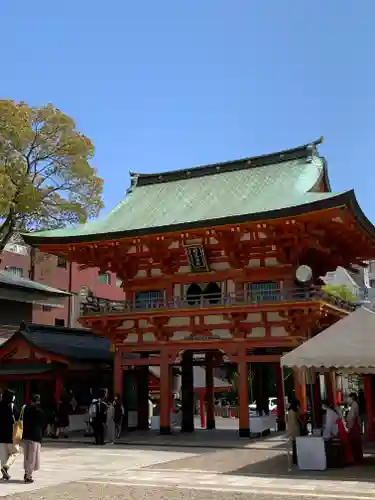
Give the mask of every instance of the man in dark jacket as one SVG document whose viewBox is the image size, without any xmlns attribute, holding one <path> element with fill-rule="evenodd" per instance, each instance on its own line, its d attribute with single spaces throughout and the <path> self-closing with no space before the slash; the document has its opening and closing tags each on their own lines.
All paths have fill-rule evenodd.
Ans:
<svg viewBox="0 0 375 500">
<path fill-rule="evenodd" d="M 13 426 L 18 418 L 18 414 L 16 410 L 14 402 L 15 398 L 14 392 L 9 390 L 5 390 L 0 403 L 0 442 L 1 464 L 1 472 L 4 480 L 10 480 L 9 469 L 13 464 L 19 452 L 19 448 L 18 445 L 13 444 Z"/>
<path fill-rule="evenodd" d="M 30 398 L 30 405 L 27 405 L 24 411 L 23 420 L 23 437 L 24 459 L 24 464 L 25 474 L 24 479 L 25 483 L 33 483 L 34 481 L 32 476 L 33 472 L 39 470 L 40 466 L 40 459 L 41 445 L 45 424 L 45 417 L 43 412 L 40 407 L 40 396 L 32 394 Z"/>
<path fill-rule="evenodd" d="M 101 390 L 99 396 L 98 400 L 94 404 L 94 410 L 92 413 L 92 427 L 94 432 L 95 444 L 98 445 L 105 445 L 105 432 L 107 417 L 108 406 L 105 400 L 106 394 L 104 390 Z"/>
</svg>

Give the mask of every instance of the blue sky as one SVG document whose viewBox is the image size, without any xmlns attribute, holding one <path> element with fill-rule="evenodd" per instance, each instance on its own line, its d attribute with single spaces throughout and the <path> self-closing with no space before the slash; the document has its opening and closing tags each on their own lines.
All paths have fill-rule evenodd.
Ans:
<svg viewBox="0 0 375 500">
<path fill-rule="evenodd" d="M 306 143 L 323 135 L 326 141 L 320 150 L 327 157 L 332 188 L 335 192 L 354 188 L 362 208 L 370 219 L 375 223 L 375 59 L 374 0 L 349 1 L 333 0 L 189 0 L 108 1 L 68 0 L 62 2 L 17 0 L 3 0 L 1 7 L 2 47 L 1 97 L 22 100 L 35 105 L 51 102 L 76 119 L 79 128 L 92 139 L 96 147 L 95 163 L 105 181 L 106 210 L 112 208 L 123 196 L 128 183 L 128 171 L 155 172 L 267 153 Z"/>
</svg>

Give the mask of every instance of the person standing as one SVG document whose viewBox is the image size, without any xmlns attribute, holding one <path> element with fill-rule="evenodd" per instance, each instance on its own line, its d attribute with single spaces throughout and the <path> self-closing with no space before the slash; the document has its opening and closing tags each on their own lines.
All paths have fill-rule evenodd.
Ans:
<svg viewBox="0 0 375 500">
<path fill-rule="evenodd" d="M 367 419 L 366 404 L 366 400 L 363 389 L 358 390 L 358 399 L 359 413 L 361 421 L 361 428 L 362 432 L 366 437 L 368 430 Z"/>
<path fill-rule="evenodd" d="M 349 395 L 348 399 L 348 403 L 350 407 L 347 417 L 347 424 L 349 437 L 349 441 L 351 450 L 353 457 L 355 463 L 360 463 L 363 458 L 361 427 L 360 411 L 358 403 L 358 399 L 357 394 L 353 392 Z"/>
<path fill-rule="evenodd" d="M 57 431 L 56 436 L 58 437 L 62 435 L 64 438 L 68 438 L 68 431 L 70 423 L 69 414 L 69 403 L 66 397 L 62 397 L 59 402 L 57 414 Z"/>
<path fill-rule="evenodd" d="M 0 401 L 0 436 L 1 470 L 2 476 L 4 480 L 10 480 L 9 470 L 15 461 L 19 451 L 19 445 L 14 443 L 13 442 L 13 427 L 18 418 L 19 417 L 15 407 L 15 395 L 13 391 L 5 390 Z"/>
<path fill-rule="evenodd" d="M 116 436 L 116 428 L 114 420 L 114 413 L 115 409 L 114 405 L 114 401 L 109 403 L 108 402 L 107 413 L 107 418 L 106 422 L 107 436 L 109 443 L 114 444 Z"/>
<path fill-rule="evenodd" d="M 56 440 L 57 436 L 57 420 L 58 406 L 56 402 L 55 397 L 51 395 L 48 396 L 46 407 L 47 429 L 47 436 Z"/>
<path fill-rule="evenodd" d="M 300 407 L 300 404 L 298 400 L 293 400 L 289 407 L 287 419 L 287 436 L 291 439 L 292 443 L 292 455 L 293 465 L 297 465 L 298 460 L 297 459 L 297 455 L 296 438 L 301 435 L 301 423 L 299 411 Z"/>
<path fill-rule="evenodd" d="M 107 420 L 108 405 L 105 401 L 106 393 L 104 390 L 101 390 L 98 400 L 96 402 L 92 412 L 92 425 L 94 433 L 95 443 L 97 445 L 104 445 L 105 439 L 105 431 Z"/>
<path fill-rule="evenodd" d="M 326 401 L 322 401 L 322 409 L 324 413 L 323 436 L 324 440 L 330 440 L 338 435 L 338 423 L 339 415 L 331 405 Z"/>
<path fill-rule="evenodd" d="M 40 470 L 40 462 L 41 444 L 43 436 L 45 421 L 44 414 L 40 407 L 40 396 L 33 394 L 30 397 L 30 404 L 25 407 L 23 418 L 23 437 L 24 459 L 24 468 L 25 472 L 24 479 L 25 483 L 33 483 L 33 472 Z"/>
<path fill-rule="evenodd" d="M 121 402 L 120 395 L 116 393 L 113 404 L 114 410 L 113 418 L 115 426 L 115 439 L 119 439 L 120 436 L 122 431 L 123 421 L 125 413 L 124 407 Z"/>
</svg>

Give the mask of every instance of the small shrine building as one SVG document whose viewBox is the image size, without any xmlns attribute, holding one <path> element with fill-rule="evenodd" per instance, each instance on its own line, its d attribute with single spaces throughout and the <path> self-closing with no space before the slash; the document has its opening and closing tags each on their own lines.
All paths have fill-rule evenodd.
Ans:
<svg viewBox="0 0 375 500">
<path fill-rule="evenodd" d="M 15 391 L 16 399 L 18 407 L 29 402 L 30 393 L 40 393 L 42 407 L 48 412 L 53 399 L 58 404 L 61 397 L 69 391 L 73 391 L 77 403 L 76 414 L 83 414 L 91 402 L 90 389 L 98 390 L 112 379 L 113 356 L 110 350 L 110 341 L 88 330 L 60 327 L 30 323 L 22 323 L 9 339 L 0 346 L 0 386 L 1 390 L 8 388 Z"/>
<path fill-rule="evenodd" d="M 249 436 L 249 363 L 257 381 L 255 399 L 259 409 L 268 412 L 267 380 L 272 372 L 276 378 L 279 420 L 280 426 L 284 423 L 285 408 L 280 357 L 349 313 L 355 306 L 325 295 L 319 287 L 320 277 L 340 266 L 350 269 L 353 265 L 366 266 L 366 261 L 375 258 L 375 229 L 362 212 L 352 191 L 337 193 L 331 191 L 326 161 L 318 152 L 319 140 L 303 146 L 271 154 L 188 169 L 150 174 L 131 174 L 131 186 L 124 200 L 104 218 L 76 227 L 25 235 L 25 240 L 45 252 L 60 255 L 81 265 L 114 272 L 121 278 L 126 300 L 122 303 L 89 299 L 82 312 L 81 323 L 111 341 L 115 354 L 114 383 L 116 392 L 123 394 L 127 373 L 136 371 L 138 383 L 138 421 L 141 428 L 148 429 L 148 366 L 160 366 L 160 433 L 171 432 L 171 368 L 179 364 L 182 374 L 182 432 L 194 431 L 193 353 L 205 353 L 207 428 L 214 428 L 213 367 L 226 361 L 237 364 L 240 436 Z M 302 405 L 306 405 L 306 386 L 296 378 L 295 391 Z M 312 272 L 307 281 L 301 279 L 299 270 Z"/>
</svg>

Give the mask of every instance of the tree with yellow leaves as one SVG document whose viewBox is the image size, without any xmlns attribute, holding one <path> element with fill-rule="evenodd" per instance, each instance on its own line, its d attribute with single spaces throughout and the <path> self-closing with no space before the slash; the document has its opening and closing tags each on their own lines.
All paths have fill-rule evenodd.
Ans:
<svg viewBox="0 0 375 500">
<path fill-rule="evenodd" d="M 22 102 L 18 103 L 10 100 L 0 100 L 0 254 L 14 232 L 44 229 L 52 229 L 83 222 L 98 215 L 103 205 L 102 198 L 103 180 L 97 176 L 97 171 L 89 164 L 94 152 L 92 142 L 77 130 L 74 120 L 50 104 L 42 107 L 31 107 Z"/>
</svg>

